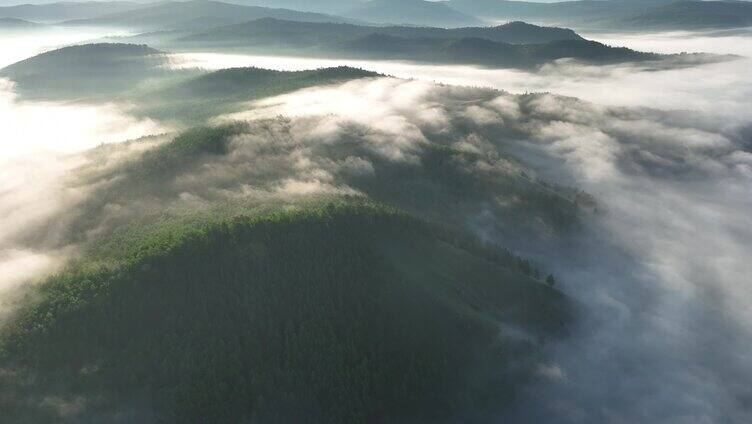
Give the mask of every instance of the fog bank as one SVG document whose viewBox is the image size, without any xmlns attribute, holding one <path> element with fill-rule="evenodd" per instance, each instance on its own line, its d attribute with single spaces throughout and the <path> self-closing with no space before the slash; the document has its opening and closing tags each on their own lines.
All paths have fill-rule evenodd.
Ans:
<svg viewBox="0 0 752 424">
<path fill-rule="evenodd" d="M 4 67 L 38 54 L 68 45 L 89 42 L 107 36 L 122 36 L 130 34 L 128 30 L 116 30 L 100 28 L 75 28 L 51 27 L 32 31 L 6 31 L 0 30 L 0 68 Z"/>
<path fill-rule="evenodd" d="M 599 66 L 577 63 L 570 60 L 560 60 L 535 72 L 509 69 L 490 69 L 458 65 L 431 65 L 405 62 L 306 58 L 200 52 L 175 54 L 175 67 L 199 67 L 209 69 L 253 66 L 281 70 L 300 70 L 345 65 L 357 67 L 401 78 L 411 78 L 447 84 L 496 88 L 514 93 L 547 92 L 581 98 L 604 105 L 637 107 L 642 106 L 669 109 L 687 109 L 708 114 L 714 118 L 735 119 L 742 113 L 747 120 L 752 114 L 748 107 L 752 93 L 752 82 L 749 77 L 752 66 L 752 32 L 746 33 L 735 32 L 727 36 L 684 33 L 666 33 L 645 35 L 623 34 L 589 34 L 590 38 L 612 45 L 665 53 L 698 52 L 742 55 L 739 60 L 693 66 L 659 67 L 652 63 Z"/>
<path fill-rule="evenodd" d="M 63 217 L 66 209 L 85 196 L 85 192 L 71 190 L 66 184 L 72 171 L 87 161 L 80 153 L 102 144 L 118 142 L 164 131 L 157 123 L 128 116 L 121 108 L 114 104 L 86 105 L 19 101 L 9 80 L 0 79 L 0 138 L 2 145 L 0 152 L 0 214 L 3 226 L 0 230 L 0 315 L 9 300 L 8 293 L 23 283 L 49 272 L 61 263 L 66 254 L 65 249 L 48 250 L 40 246 L 30 246 L 19 242 L 19 238 L 29 238 L 39 231 L 37 226 L 55 216 Z"/>
<path fill-rule="evenodd" d="M 570 340 L 552 351 L 550 363 L 540 363 L 540 380 L 531 385 L 519 408 L 503 418 L 519 422 L 748 422 L 751 417 L 752 348 L 752 288 L 747 283 L 752 272 L 752 161 L 745 111 L 721 124 L 695 111 L 661 111 L 656 109 L 609 107 L 551 95 L 521 97 L 482 90 L 432 85 L 422 81 L 373 80 L 352 82 L 336 88 L 316 88 L 255 103 L 247 113 L 233 115 L 234 120 L 268 116 L 321 117 L 314 126 L 317 139 L 329 140 L 350 124 L 380 129 L 373 147 L 396 160 L 409 160 L 409 154 L 430 141 L 437 128 L 453 135 L 458 127 L 470 127 L 471 136 L 455 139 L 457 147 L 487 152 L 489 147 L 521 157 L 545 179 L 582 188 L 596 197 L 607 213 L 592 217 L 582 238 L 566 251 L 527 251 L 564 276 L 563 289 L 583 303 L 585 319 Z M 483 237 L 495 237 L 492 228 L 479 225 L 469 217 L 475 230 Z M 509 131 L 525 134 L 509 138 Z"/>
<path fill-rule="evenodd" d="M 203 204 L 208 199 L 246 195 L 264 190 L 283 195 L 306 193 L 358 193 L 346 184 L 353 174 L 365 179 L 374 174 L 376 160 L 419 166 L 419 154 L 426 144 L 442 141 L 458 151 L 474 152 L 479 158 L 467 166 L 468 173 L 517 172 L 514 163 L 502 159 L 511 152 L 549 181 L 580 187 L 594 196 L 607 212 L 590 217 L 582 236 L 566 250 L 528 250 L 519 253 L 536 257 L 561 277 L 560 287 L 583 305 L 584 319 L 568 341 L 552 350 L 549 362 L 539 364 L 540 377 L 529 386 L 516 409 L 500 419 L 516 422 L 641 422 L 744 423 L 752 421 L 752 286 L 748 284 L 752 270 L 752 113 L 749 59 L 669 70 L 629 66 L 589 67 L 563 60 L 536 73 L 455 66 L 430 66 L 402 63 L 276 58 L 236 55 L 180 54 L 184 66 L 224 67 L 253 65 L 278 69 L 299 69 L 346 64 L 418 80 L 373 79 L 311 89 L 250 104 L 247 111 L 225 118 L 247 120 L 285 115 L 290 121 L 261 122 L 249 133 L 234 138 L 228 154 L 196 168 L 194 172 L 165 183 L 165 192 L 177 193 L 171 204 Z M 116 105 L 100 106 L 18 103 L 6 82 L 0 102 L 0 140 L 23 140 L 8 147 L 0 179 L 0 215 L 7 217 L 0 241 L 0 289 L 27 281 L 31 274 L 48 271 L 64 252 L 41 251 L 19 243 L 20 234 L 34 232 L 36 223 L 49 219 L 88 194 L 65 184 L 65 176 L 87 160 L 77 152 L 104 142 L 113 142 L 161 131 L 156 123 L 129 118 Z M 692 50 L 691 38 L 664 36 L 623 41 Z M 547 94 L 521 96 L 483 89 L 436 85 L 432 81 L 501 88 L 510 92 L 547 91 L 583 98 L 591 102 Z M 480 216 L 468 216 L 468 229 L 508 245 Z M 141 203 L 102 207 L 122 214 L 140 212 Z M 348 157 L 326 156 L 344 145 L 353 149 Z M 749 42 L 735 49 L 744 54 Z M 268 187 L 252 185 L 263 179 Z"/>
</svg>

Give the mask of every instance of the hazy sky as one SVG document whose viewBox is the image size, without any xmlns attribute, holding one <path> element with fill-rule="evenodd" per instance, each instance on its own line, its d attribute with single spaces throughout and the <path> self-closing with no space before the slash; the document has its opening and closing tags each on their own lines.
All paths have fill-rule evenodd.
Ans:
<svg viewBox="0 0 752 424">
<path fill-rule="evenodd" d="M 61 1 L 59 0 L 0 0 L 0 6 L 14 5 L 25 4 L 41 4 L 56 3 Z M 527 0 L 531 2 L 554 3 L 562 0 Z M 135 2 L 146 3 L 151 3 L 159 1 L 157 0 L 139 0 Z M 317 0 L 308 0 L 315 4 L 316 1 Z M 227 1 L 228 3 L 232 3 L 234 1 Z M 444 1 L 442 0 L 431 0 L 434 1 Z M 631 1 L 629 0 L 619 0 L 622 1 Z M 645 1 L 643 0 L 634 0 L 637 1 Z M 741 0 L 744 1 L 749 1 L 747 0 Z"/>
</svg>

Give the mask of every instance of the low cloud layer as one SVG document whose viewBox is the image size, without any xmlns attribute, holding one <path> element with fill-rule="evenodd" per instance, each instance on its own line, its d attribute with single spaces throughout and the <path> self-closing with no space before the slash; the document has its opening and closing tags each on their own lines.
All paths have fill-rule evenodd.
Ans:
<svg viewBox="0 0 752 424">
<path fill-rule="evenodd" d="M 511 152 L 533 166 L 544 179 L 575 185 L 594 195 L 608 212 L 589 222 L 590 237 L 568 252 L 530 251 L 565 277 L 564 289 L 583 303 L 587 310 L 585 323 L 571 340 L 552 352 L 552 363 L 541 364 L 541 381 L 530 387 L 529 400 L 510 417 L 519 420 L 550 420 L 573 422 L 745 422 L 750 419 L 752 334 L 748 331 L 752 318 L 752 289 L 746 283 L 752 273 L 752 216 L 752 155 L 743 114 L 727 122 L 710 121 L 697 112 L 607 107 L 552 95 L 517 96 L 484 90 L 439 86 L 424 82 L 379 79 L 366 82 L 352 82 L 336 88 L 317 88 L 256 103 L 250 112 L 233 116 L 237 119 L 281 114 L 305 119 L 320 118 L 302 134 L 318 134 L 322 143 L 351 124 L 378 129 L 371 145 L 393 160 L 410 160 L 411 152 L 460 126 L 470 126 L 469 133 L 453 142 L 475 151 L 492 150 Z M 484 236 L 484 227 L 471 226 Z"/>
<path fill-rule="evenodd" d="M 49 272 L 62 263 L 68 252 L 67 248 L 49 249 L 41 245 L 34 246 L 19 241 L 42 237 L 53 237 L 49 234 L 38 234 L 41 225 L 52 220 L 60 220 L 71 207 L 86 196 L 87 190 L 69 186 L 72 172 L 88 162 L 81 153 L 99 145 L 122 141 L 163 131 L 157 123 L 131 118 L 115 105 L 81 105 L 17 101 L 11 81 L 0 79 L 0 138 L 2 145 L 0 152 L 0 214 L 3 218 L 0 234 L 0 314 L 7 309 L 10 292 L 20 285 Z"/>
<path fill-rule="evenodd" d="M 499 233 L 494 223 L 519 197 L 498 195 L 493 215 L 484 218 L 484 209 L 463 208 L 466 227 L 534 258 L 561 277 L 560 287 L 583 305 L 584 318 L 568 340 L 552 350 L 548 361 L 539 364 L 539 379 L 529 386 L 518 408 L 501 418 L 518 421 L 551 420 L 567 422 L 745 422 L 749 420 L 752 337 L 750 333 L 752 290 L 745 283 L 752 271 L 748 258 L 752 256 L 752 157 L 747 126 L 708 120 L 695 112 L 601 106 L 579 100 L 545 94 L 519 96 L 491 90 L 437 85 L 427 82 L 377 78 L 306 90 L 250 104 L 247 112 L 226 117 L 226 121 L 248 121 L 248 127 L 232 138 L 227 155 L 206 157 L 179 173 L 160 180 L 159 190 L 144 189 L 142 198 L 126 199 L 99 197 L 118 188 L 112 173 L 105 172 L 85 184 L 95 186 L 98 177 L 103 184 L 90 201 L 103 202 L 86 221 L 94 234 L 154 208 L 200 209 L 222 200 L 283 197 L 319 193 L 367 194 L 375 177 L 394 165 L 417 170 L 430 146 L 443 145 L 455 152 L 469 152 L 472 160 L 453 162 L 465 173 L 499 180 L 524 170 L 546 180 L 579 187 L 594 196 L 605 212 L 587 217 L 581 234 L 563 248 L 555 242 L 544 249 L 518 243 Z M 441 187 L 422 186 L 440 193 Z"/>
<path fill-rule="evenodd" d="M 748 100 L 752 95 L 752 84 L 748 76 L 752 63 L 752 33 L 742 32 L 730 34 L 707 34 L 671 33 L 644 35 L 624 34 L 586 34 L 588 38 L 616 46 L 665 53 L 699 52 L 723 55 L 732 54 L 743 56 L 737 60 L 691 66 L 668 67 L 664 64 L 657 68 L 652 63 L 599 66 L 582 64 L 568 60 L 560 60 L 535 71 L 504 69 L 487 69 L 470 66 L 452 65 L 432 65 L 403 62 L 284 57 L 200 52 L 174 55 L 176 67 L 198 67 L 210 69 L 250 66 L 283 70 L 299 70 L 342 65 L 348 65 L 403 78 L 466 86 L 495 88 L 517 94 L 540 92 L 549 92 L 588 100 L 602 105 L 692 110 L 706 114 L 706 119 L 734 119 L 733 125 L 738 125 L 740 119 L 749 120 L 752 116 Z"/>
<path fill-rule="evenodd" d="M 48 27 L 47 28 L 33 31 L 6 31 L 0 30 L 0 68 L 28 58 L 35 55 L 67 45 L 85 42 L 107 36 L 127 35 L 129 31 L 98 28 L 80 28 Z"/>
</svg>

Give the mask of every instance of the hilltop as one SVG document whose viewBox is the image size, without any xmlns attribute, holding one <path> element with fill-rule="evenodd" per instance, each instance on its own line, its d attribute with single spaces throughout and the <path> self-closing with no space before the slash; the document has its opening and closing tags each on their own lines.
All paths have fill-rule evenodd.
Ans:
<svg viewBox="0 0 752 424">
<path fill-rule="evenodd" d="M 16 81 L 17 89 L 27 97 L 50 98 L 70 96 L 79 97 L 95 94 L 113 94 L 147 78 L 156 76 L 165 72 L 163 66 L 166 62 L 166 56 L 161 52 L 144 45 L 109 43 L 70 46 L 47 52 L 8 66 L 0 71 L 0 76 Z"/>
<path fill-rule="evenodd" d="M 355 201 L 312 202 L 277 212 L 214 218 L 199 225 L 177 222 L 156 227 L 144 236 L 133 236 L 102 253 L 84 259 L 43 283 L 0 335 L 0 366 L 14 370 L 0 381 L 5 394 L 4 419 L 55 420 L 55 410 L 43 403 L 24 402 L 19 390 L 33 398 L 62 396 L 88 398 L 86 405 L 68 417 L 94 420 L 126 415 L 141 422 L 238 421 L 250 416 L 264 421 L 349 422 L 385 417 L 396 420 L 450 422 L 459 414 L 472 421 L 485 421 L 511 402 L 519 384 L 534 371 L 539 344 L 561 337 L 572 316 L 569 302 L 561 293 L 526 276 L 509 253 L 445 231 L 388 207 Z M 499 334 L 499 326 L 513 327 L 530 339 Z"/>
</svg>

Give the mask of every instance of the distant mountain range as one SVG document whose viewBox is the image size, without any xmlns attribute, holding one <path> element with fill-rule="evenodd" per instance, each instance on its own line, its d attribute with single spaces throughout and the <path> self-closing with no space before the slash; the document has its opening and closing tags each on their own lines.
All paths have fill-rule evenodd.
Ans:
<svg viewBox="0 0 752 424">
<path fill-rule="evenodd" d="M 652 0 L 589 0 L 546 3 L 498 0 L 450 0 L 449 5 L 458 11 L 495 20 L 508 20 L 519 19 L 538 22 L 552 23 L 582 28 L 617 29 L 621 30 L 636 29 L 689 29 L 742 27 L 752 25 L 752 3 L 744 1 Z"/>
<path fill-rule="evenodd" d="M 450 28 L 417 26 L 381 26 L 353 24 L 350 18 L 291 10 L 239 5 L 203 0 L 183 2 L 165 2 L 87 19 L 65 21 L 66 26 L 109 26 L 144 31 L 137 36 L 118 38 L 114 41 L 150 45 L 166 51 L 193 51 L 236 52 L 271 55 L 376 60 L 400 60 L 440 64 L 464 64 L 495 68 L 532 68 L 561 59 L 572 59 L 593 64 L 606 64 L 661 60 L 669 56 L 614 47 L 586 40 L 570 29 L 540 26 L 519 22 L 493 26 Z M 683 55 L 681 65 L 690 64 L 697 58 Z M 40 80 L 39 88 L 46 84 Z M 85 91 L 86 85 L 77 88 Z"/>
<path fill-rule="evenodd" d="M 222 2 L 210 0 L 191 0 L 142 3 L 121 1 L 105 2 L 59 3 L 0 7 L 0 18 L 13 18 L 31 21 L 79 26 L 117 26 L 139 31 L 193 30 L 238 24 L 266 17 L 284 20 L 304 22 L 326 22 L 385 25 L 425 26 L 447 28 L 482 26 L 498 22 L 521 20 L 549 25 L 560 25 L 580 29 L 636 30 L 717 29 L 752 26 L 752 1 L 646 0 L 584 0 L 549 3 L 502 0 L 451 0 L 444 2 L 420 0 L 345 0 L 341 1 L 329 0 L 314 1 L 302 0 L 229 0 Z"/>
<path fill-rule="evenodd" d="M 454 8 L 463 12 L 498 20 L 518 18 L 568 22 L 573 20 L 580 22 L 587 20 L 598 19 L 625 13 L 631 13 L 670 3 L 677 0 L 637 0 L 633 1 L 619 0 L 589 0 L 567 1 L 548 3 L 521 1 L 493 0 L 450 0 L 449 4 Z"/>
<path fill-rule="evenodd" d="M 76 26 L 107 26 L 124 27 L 141 30 L 190 30 L 198 28 L 207 28 L 240 23 L 262 18 L 272 18 L 303 22 L 353 22 L 347 19 L 330 15 L 295 11 L 286 9 L 275 9 L 253 6 L 244 6 L 207 0 L 194 0 L 185 2 L 176 1 L 164 2 L 155 5 L 127 11 L 103 15 L 96 18 L 68 21 L 63 25 Z"/>
<path fill-rule="evenodd" d="M 58 22 L 71 19 L 89 19 L 108 14 L 116 13 L 143 8 L 144 4 L 116 1 L 111 2 L 63 2 L 51 4 L 35 5 L 37 4 L 27 4 L 4 7 L 0 7 L 0 17 L 21 19 L 39 22 Z"/>
<path fill-rule="evenodd" d="M 752 3 L 740 1 L 681 1 L 656 8 L 629 18 L 621 19 L 619 26 L 639 29 L 644 28 L 648 29 L 663 28 L 690 29 L 719 28 L 727 28 L 752 26 Z"/>
<path fill-rule="evenodd" d="M 245 23 L 212 29 L 181 38 L 181 42 L 197 42 L 240 43 L 246 45 L 262 45 L 277 47 L 288 46 L 309 48 L 344 43 L 376 34 L 407 39 L 424 39 L 457 40 L 467 38 L 479 38 L 511 44 L 528 44 L 567 40 L 584 40 L 572 30 L 561 28 L 543 27 L 517 22 L 491 27 L 472 27 L 452 29 L 429 27 L 415 27 L 395 26 L 379 27 L 344 24 L 299 22 L 265 18 Z"/>
<path fill-rule="evenodd" d="M 400 24 L 421 25 L 445 27 L 457 27 L 479 25 L 483 23 L 480 19 L 453 9 L 444 2 L 434 2 L 422 0 L 372 0 L 347 12 L 347 16 L 369 22 L 387 24 Z"/>
<path fill-rule="evenodd" d="M 27 30 L 36 29 L 44 26 L 44 25 L 20 19 L 14 18 L 0 18 L 0 30 Z"/>
<path fill-rule="evenodd" d="M 519 22 L 494 27 L 466 28 L 453 29 L 404 27 L 376 27 L 323 23 L 304 23 L 267 19 L 217 28 L 174 39 L 160 41 L 159 47 L 171 50 L 227 50 L 271 54 L 303 55 L 365 59 L 421 61 L 435 63 L 471 64 L 491 67 L 520 68 L 536 66 L 556 59 L 571 58 L 597 63 L 610 63 L 660 59 L 660 55 L 610 47 L 584 39 L 571 30 L 536 26 Z"/>
<path fill-rule="evenodd" d="M 366 0 L 224 0 L 228 3 L 250 6 L 258 6 L 274 8 L 282 8 L 302 11 L 341 15 L 363 4 Z"/>
</svg>

